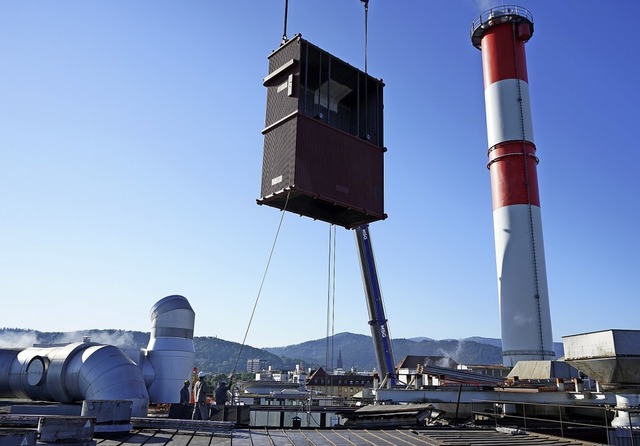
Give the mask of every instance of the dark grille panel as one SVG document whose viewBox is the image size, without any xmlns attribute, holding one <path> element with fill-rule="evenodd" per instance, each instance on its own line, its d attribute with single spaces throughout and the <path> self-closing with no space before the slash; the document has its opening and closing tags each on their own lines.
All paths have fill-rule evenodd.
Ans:
<svg viewBox="0 0 640 446">
<path fill-rule="evenodd" d="M 292 119 L 277 127 L 265 135 L 263 161 L 261 192 L 261 196 L 265 197 L 294 184 L 295 175 L 296 127 L 297 123 L 296 119 Z M 273 180 L 282 175 L 282 181 L 273 185 Z"/>
<path fill-rule="evenodd" d="M 275 79 L 275 85 L 268 87 L 267 94 L 267 104 L 265 128 L 290 114 L 298 110 L 298 93 L 293 96 L 288 96 L 286 89 L 278 91 L 283 83 L 287 82 L 289 74 L 293 74 L 297 82 L 300 64 L 300 42 L 296 40 L 292 40 L 272 54 L 269 58 L 269 75 L 293 59 L 297 60 L 298 64 L 293 67 L 282 75 Z"/>
<path fill-rule="evenodd" d="M 358 70 L 297 36 L 269 56 L 269 75 L 264 79 L 268 90 L 267 99 L 261 196 L 257 203 L 283 209 L 289 193 L 286 210 L 349 228 L 386 218 L 384 211 L 384 178 L 382 126 L 382 82 Z M 286 88 L 293 78 L 293 90 Z"/>
</svg>

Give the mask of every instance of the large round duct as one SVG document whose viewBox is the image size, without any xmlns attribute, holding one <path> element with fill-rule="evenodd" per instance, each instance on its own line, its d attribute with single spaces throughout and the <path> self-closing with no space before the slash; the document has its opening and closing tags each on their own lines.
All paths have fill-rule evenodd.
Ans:
<svg viewBox="0 0 640 446">
<path fill-rule="evenodd" d="M 185 379 L 190 377 L 195 357 L 193 337 L 195 313 L 184 296 L 173 295 L 163 298 L 152 307 L 150 316 L 152 323 L 150 341 L 146 349 L 132 359 L 121 349 L 111 345 L 103 345 L 89 342 L 77 343 L 60 346 L 0 350 L 0 397 L 19 398 L 67 403 L 82 401 L 117 400 L 128 400 L 132 402 L 132 416 L 146 416 L 149 402 L 160 403 L 179 402 L 179 393 Z"/>
<path fill-rule="evenodd" d="M 21 349 L 0 349 L 0 397 L 14 397 L 9 384 L 9 373 L 11 369 L 13 363 L 16 359 Z"/>
<path fill-rule="evenodd" d="M 132 416 L 146 416 L 149 402 L 148 394 L 140 368 L 117 347 L 86 342 L 69 344 L 61 347 L 28 348 L 17 353 L 5 350 L 1 352 L 0 356 L 8 361 L 0 361 L 0 370 L 8 372 L 0 374 L 0 396 L 69 403 L 84 400 L 132 400 Z"/>
<path fill-rule="evenodd" d="M 150 339 L 146 351 L 146 359 L 143 369 L 148 388 L 150 401 L 154 403 L 179 403 L 179 392 L 185 379 L 189 378 L 193 367 L 195 355 L 193 340 L 195 314 L 187 299 L 179 295 L 173 295 L 163 298 L 152 307 L 150 314 L 152 325 Z"/>
</svg>

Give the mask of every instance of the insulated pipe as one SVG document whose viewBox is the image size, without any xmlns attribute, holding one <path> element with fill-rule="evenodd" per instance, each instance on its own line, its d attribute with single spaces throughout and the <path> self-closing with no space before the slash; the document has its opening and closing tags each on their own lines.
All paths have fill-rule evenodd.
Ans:
<svg viewBox="0 0 640 446">
<path fill-rule="evenodd" d="M 473 22 L 471 32 L 472 44 L 482 51 L 488 143 L 488 152 L 492 194 L 495 245 L 501 326 L 503 364 L 512 367 L 518 360 L 543 360 L 555 358 L 552 335 L 536 166 L 538 162 L 533 135 L 525 51 L 524 46 L 533 33 L 533 20 L 528 10 L 517 6 L 499 6 L 484 13 Z"/>
<path fill-rule="evenodd" d="M 146 416 L 149 402 L 148 394 L 140 368 L 117 347 L 85 342 L 69 344 L 61 347 L 29 348 L 18 352 L 14 350 L 0 350 L 0 397 L 21 398 L 68 403 L 83 400 L 132 400 L 132 416 Z"/>
<path fill-rule="evenodd" d="M 182 387 L 185 379 L 189 379 L 193 368 L 195 353 L 193 341 L 195 314 L 187 299 L 178 295 L 172 295 L 162 299 L 153 306 L 150 312 L 150 317 L 152 324 L 150 339 L 145 354 L 146 355 L 143 370 L 149 393 L 150 403 L 179 403 L 179 391 Z"/>
<path fill-rule="evenodd" d="M 0 398 L 8 398 L 15 397 L 11 390 L 9 383 L 9 373 L 11 369 L 12 365 L 16 360 L 19 353 L 22 349 L 0 349 Z"/>
<path fill-rule="evenodd" d="M 153 395 L 151 402 L 163 403 L 178 402 L 180 389 L 193 368 L 194 358 L 193 334 L 195 314 L 185 297 L 173 295 L 163 298 L 151 308 L 152 329 L 148 348 L 134 361 L 120 349 L 114 346 L 85 342 L 53 347 L 36 347 L 25 349 L 0 349 L 0 397 L 11 398 L 25 398 L 66 403 L 84 400 L 132 400 L 132 416 L 146 416 L 151 395 Z"/>
</svg>

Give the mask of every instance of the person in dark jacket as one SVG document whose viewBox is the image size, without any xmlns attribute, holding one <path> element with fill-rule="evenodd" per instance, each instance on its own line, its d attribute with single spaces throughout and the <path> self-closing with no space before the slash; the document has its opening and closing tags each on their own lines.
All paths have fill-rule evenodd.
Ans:
<svg viewBox="0 0 640 446">
<path fill-rule="evenodd" d="M 183 388 L 181 388 L 180 393 L 180 405 L 185 406 L 189 403 L 190 399 L 190 392 L 189 387 L 190 385 L 190 381 L 186 380 L 185 379 Z"/>
<path fill-rule="evenodd" d="M 191 411 L 189 406 L 190 400 L 190 391 L 189 387 L 191 382 L 185 379 L 183 386 L 180 391 L 180 405 L 181 411 L 180 418 L 184 419 L 188 419 L 192 417 Z"/>
<path fill-rule="evenodd" d="M 222 381 L 218 385 L 218 386 L 215 390 L 215 395 L 216 405 L 220 406 L 224 406 L 228 400 L 228 396 L 227 392 L 231 389 L 231 382 L 228 386 L 226 382 Z"/>
</svg>

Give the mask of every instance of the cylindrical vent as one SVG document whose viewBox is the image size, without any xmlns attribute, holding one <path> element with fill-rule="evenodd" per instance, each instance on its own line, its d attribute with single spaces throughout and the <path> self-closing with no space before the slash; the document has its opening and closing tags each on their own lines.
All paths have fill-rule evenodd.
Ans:
<svg viewBox="0 0 640 446">
<path fill-rule="evenodd" d="M 533 19 L 528 10 L 516 6 L 500 6 L 486 12 L 473 22 L 471 32 L 472 44 L 482 51 L 488 145 L 488 164 L 491 180 L 496 260 L 502 336 L 503 364 L 512 367 L 518 360 L 542 360 L 555 358 L 553 346 L 537 175 L 537 163 L 530 107 L 528 79 L 524 45 L 533 34 Z"/>
<path fill-rule="evenodd" d="M 179 390 L 182 386 L 184 380 L 189 378 L 194 363 L 195 353 L 193 341 L 195 314 L 186 297 L 176 295 L 164 297 L 152 307 L 150 314 L 152 325 L 150 340 L 146 352 L 146 358 L 153 368 L 153 375 L 148 387 L 150 402 L 155 403 L 179 403 Z"/>
</svg>

